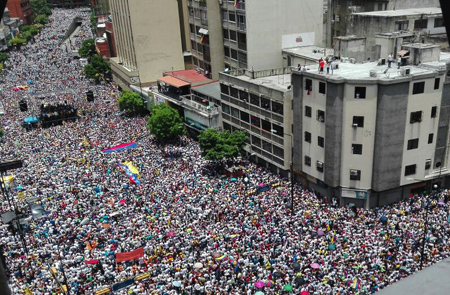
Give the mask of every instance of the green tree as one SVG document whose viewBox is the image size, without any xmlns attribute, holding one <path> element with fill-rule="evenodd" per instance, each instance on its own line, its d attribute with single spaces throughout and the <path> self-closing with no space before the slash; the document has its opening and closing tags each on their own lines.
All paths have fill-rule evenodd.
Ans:
<svg viewBox="0 0 450 295">
<path fill-rule="evenodd" d="M 211 160 L 220 160 L 224 158 L 234 158 L 239 156 L 241 150 L 245 145 L 245 141 L 247 140 L 247 136 L 244 132 L 240 131 L 235 131 L 231 133 L 227 131 L 220 132 L 215 129 L 208 129 L 201 132 L 198 138 L 201 150 L 206 159 Z"/>
<path fill-rule="evenodd" d="M 184 133 L 184 128 L 183 121 L 177 110 L 165 104 L 156 104 L 151 106 L 151 110 L 152 116 L 148 119 L 148 123 L 147 127 L 150 131 L 157 139 L 164 140 L 169 140 L 174 138 Z"/>
<path fill-rule="evenodd" d="M 34 15 L 36 16 L 41 15 L 51 15 L 51 10 L 48 6 L 46 0 L 31 0 L 30 3 L 30 5 Z"/>
<path fill-rule="evenodd" d="M 41 24 L 43 25 L 48 24 L 49 21 L 47 16 L 43 14 L 36 16 L 34 20 L 35 23 Z"/>
<path fill-rule="evenodd" d="M 91 60 L 90 64 L 86 65 L 84 69 L 85 75 L 90 79 L 94 79 L 98 82 L 103 75 L 103 77 L 107 76 L 110 76 L 110 72 L 111 72 L 109 63 L 104 60 L 103 58 L 98 55 L 94 55 L 91 59 Z"/>
<path fill-rule="evenodd" d="M 13 39 L 12 39 L 8 42 L 12 45 L 16 45 L 20 46 L 26 44 L 27 42 L 27 40 L 25 39 L 19 38 L 15 38 Z"/>
<path fill-rule="evenodd" d="M 10 56 L 6 53 L 2 52 L 0 52 L 0 62 L 3 63 L 7 61 L 9 57 Z"/>
<path fill-rule="evenodd" d="M 1 139 L 4 135 L 4 131 L 1 127 L 0 129 L 0 137 Z"/>
<path fill-rule="evenodd" d="M 119 98 L 118 102 L 118 106 L 120 110 L 125 111 L 130 115 L 136 115 L 141 114 L 145 112 L 145 108 L 144 103 L 140 95 L 134 92 L 124 90 Z"/>
<path fill-rule="evenodd" d="M 95 44 L 95 40 L 93 39 L 87 39 L 83 41 L 81 46 L 78 51 L 79 55 L 84 58 L 90 58 L 94 55 L 97 54 Z"/>
</svg>

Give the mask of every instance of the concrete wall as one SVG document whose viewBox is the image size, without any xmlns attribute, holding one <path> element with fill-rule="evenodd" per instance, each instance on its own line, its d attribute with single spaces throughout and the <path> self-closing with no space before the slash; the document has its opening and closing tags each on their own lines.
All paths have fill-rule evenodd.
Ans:
<svg viewBox="0 0 450 295">
<path fill-rule="evenodd" d="M 304 86 L 303 79 L 303 75 L 292 73 L 293 95 L 293 141 L 294 145 L 293 164 L 294 171 L 303 171 L 303 150 L 302 146 L 304 138 L 303 137 L 303 131 L 302 120 L 304 114 L 303 103 L 303 92 Z"/>
<path fill-rule="evenodd" d="M 133 37 L 133 39 L 141 83 L 153 82 L 162 76 L 163 73 L 172 69 L 177 70 L 184 70 L 184 64 L 178 8 L 177 0 L 155 0 L 149 1 L 129 0 L 130 17 Z"/>
<path fill-rule="evenodd" d="M 405 111 L 408 103 L 409 87 L 409 82 L 386 85 L 379 85 L 378 90 L 377 117 L 377 123 L 375 133 L 374 170 L 372 182 L 372 189 L 376 191 L 382 191 L 398 187 L 400 185 L 401 173 L 398 168 L 402 166 L 402 158 L 404 147 L 405 128 L 406 121 L 409 117 Z"/>
<path fill-rule="evenodd" d="M 219 79 L 219 72 L 224 70 L 224 45 L 221 14 L 221 10 L 220 6 L 219 1 L 213 0 L 208 0 L 207 3 L 208 27 L 209 33 L 208 37 L 209 39 L 210 54 L 211 60 L 211 77 L 214 81 Z"/>
<path fill-rule="evenodd" d="M 440 7 L 440 3 L 439 0 L 396 0 L 394 1 L 389 1 L 388 4 L 387 10 L 395 10 L 413 8 L 417 8 L 436 7 Z"/>
<path fill-rule="evenodd" d="M 246 8 L 247 56 L 248 68 L 252 68 L 256 70 L 282 67 L 282 36 L 310 32 L 314 35 L 316 44 L 321 46 L 322 40 L 323 1 L 295 0 L 276 1 L 272 0 L 248 0 L 245 2 Z"/>
<path fill-rule="evenodd" d="M 336 56 L 341 57 L 355 58 L 359 62 L 366 61 L 366 51 L 365 53 L 366 45 L 366 40 L 362 38 L 360 39 L 354 39 L 348 40 L 336 39 L 334 47 L 335 53 Z"/>
</svg>

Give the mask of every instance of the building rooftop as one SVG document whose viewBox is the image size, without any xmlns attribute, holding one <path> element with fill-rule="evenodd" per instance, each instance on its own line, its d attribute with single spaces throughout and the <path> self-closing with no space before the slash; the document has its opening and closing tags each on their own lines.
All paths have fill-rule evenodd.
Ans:
<svg viewBox="0 0 450 295">
<path fill-rule="evenodd" d="M 211 82 L 212 80 L 208 78 L 202 74 L 193 69 L 188 70 L 170 71 L 163 74 L 166 76 L 171 76 L 184 81 L 187 82 L 193 86 L 199 85 Z"/>
<path fill-rule="evenodd" d="M 429 44 L 425 43 L 406 43 L 402 44 L 402 47 L 408 48 L 421 49 L 436 48 L 440 48 L 440 45 Z"/>
<path fill-rule="evenodd" d="M 396 10 L 374 11 L 369 12 L 353 13 L 352 15 L 368 16 L 368 17 L 372 16 L 373 17 L 389 17 L 410 16 L 433 15 L 438 14 L 442 14 L 442 9 L 439 7 L 429 7 L 425 8 L 415 8 Z"/>
<path fill-rule="evenodd" d="M 210 83 L 198 86 L 193 87 L 190 89 L 199 93 L 207 96 L 212 98 L 220 100 L 221 96 L 220 95 L 220 83 L 217 81 L 215 81 Z"/>
<path fill-rule="evenodd" d="M 378 66 L 378 62 L 372 62 L 358 63 L 354 64 L 350 62 L 341 63 L 343 62 L 337 64 L 338 68 L 334 70 L 333 74 L 322 74 L 329 79 L 343 79 L 341 78 L 352 80 L 370 79 L 377 80 L 392 80 L 405 77 L 402 74 L 402 69 L 410 69 L 410 75 L 413 76 L 431 73 L 443 67 L 445 68 L 445 63 L 441 62 L 436 62 L 424 63 L 419 66 L 403 66 L 398 70 L 395 63 L 393 63 L 392 68 L 388 69 L 387 65 Z M 317 66 L 307 66 L 307 72 L 318 74 Z M 371 73 L 376 75 L 371 77 Z"/>
<path fill-rule="evenodd" d="M 291 55 L 299 57 L 310 60 L 316 62 L 321 58 L 322 58 L 326 56 L 334 56 L 334 49 L 320 47 L 314 46 L 298 46 L 300 47 L 295 47 L 284 49 L 283 48 L 283 53 L 287 53 Z"/>
<path fill-rule="evenodd" d="M 398 31 L 396 32 L 378 33 L 374 35 L 377 37 L 393 38 L 397 38 L 412 37 L 416 35 L 412 32 L 408 31 Z"/>
<path fill-rule="evenodd" d="M 290 91 L 287 87 L 291 85 L 291 74 L 282 74 L 284 75 L 279 75 L 263 77 L 252 79 L 252 78 L 245 75 L 235 77 L 239 79 L 256 85 L 259 85 L 279 91 L 283 92 L 287 92 Z"/>
</svg>

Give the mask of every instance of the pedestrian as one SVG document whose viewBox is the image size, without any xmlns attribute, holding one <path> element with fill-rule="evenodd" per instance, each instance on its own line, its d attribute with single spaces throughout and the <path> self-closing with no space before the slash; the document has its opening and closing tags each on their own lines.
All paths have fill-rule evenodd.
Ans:
<svg viewBox="0 0 450 295">
<path fill-rule="evenodd" d="M 391 68 L 391 65 L 393 61 L 393 56 L 391 52 L 388 57 L 388 68 Z"/>
<path fill-rule="evenodd" d="M 397 64 L 398 66 L 398 68 L 399 70 L 402 63 L 402 59 L 400 55 L 398 55 Z"/>
</svg>

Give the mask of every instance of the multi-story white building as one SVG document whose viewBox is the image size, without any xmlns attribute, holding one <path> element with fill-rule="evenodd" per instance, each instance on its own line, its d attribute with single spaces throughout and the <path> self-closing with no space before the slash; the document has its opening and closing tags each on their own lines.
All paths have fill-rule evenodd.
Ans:
<svg viewBox="0 0 450 295">
<path fill-rule="evenodd" d="M 257 71 L 238 70 L 220 73 L 221 101 L 223 128 L 230 131 L 239 130 L 248 133 L 248 144 L 245 149 L 248 155 L 251 155 L 253 160 L 270 168 L 275 172 L 287 176 L 290 167 L 292 152 L 292 97 L 290 68 L 282 68 L 277 70 Z"/>
<path fill-rule="evenodd" d="M 299 46 L 310 45 L 321 45 L 322 41 L 323 13 L 323 1 L 293 0 L 276 1 L 270 0 L 188 0 L 189 18 L 194 66 L 202 71 L 212 75 L 212 79 L 217 79 L 218 73 L 226 69 L 252 69 L 256 71 L 267 69 L 274 69 L 283 67 L 282 49 Z"/>
<path fill-rule="evenodd" d="M 304 186 L 314 189 L 323 195 L 340 197 L 342 204 L 354 203 L 358 206 L 373 207 L 397 201 L 413 193 L 429 191 L 432 184 L 443 184 L 441 176 L 445 176 L 450 173 L 448 153 L 448 132 L 450 103 L 449 94 L 449 84 L 443 84 L 446 77 L 446 63 L 436 61 L 416 66 L 412 65 L 398 69 L 394 63 L 390 69 L 376 62 L 356 63 L 340 63 L 331 75 L 318 74 L 316 66 L 307 71 L 296 71 L 292 74 L 294 115 L 294 170 Z"/>
</svg>

